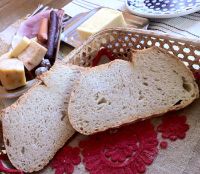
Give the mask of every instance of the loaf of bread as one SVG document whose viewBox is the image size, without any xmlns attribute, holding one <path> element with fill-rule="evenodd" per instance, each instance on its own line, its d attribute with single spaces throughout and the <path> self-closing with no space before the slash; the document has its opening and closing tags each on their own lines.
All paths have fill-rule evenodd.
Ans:
<svg viewBox="0 0 200 174">
<path fill-rule="evenodd" d="M 81 68 L 74 65 L 65 65 L 57 61 L 51 70 L 41 76 L 37 84 L 21 97 L 12 105 L 1 112 L 4 142 L 8 156 L 11 162 L 16 168 L 26 172 L 31 172 L 40 170 L 52 159 L 54 155 L 66 142 L 74 133 L 75 131 L 69 123 L 67 111 L 70 94 L 80 75 Z"/>
<path fill-rule="evenodd" d="M 132 62 L 121 60 L 116 60 L 106 64 L 94 67 L 84 72 L 79 82 L 71 96 L 68 111 L 69 119 L 74 129 L 83 134 L 87 135 L 113 128 L 118 127 L 124 124 L 141 120 L 146 119 L 152 116 L 160 115 L 169 111 L 180 109 L 188 105 L 199 96 L 199 90 L 192 73 L 177 57 L 170 54 L 163 50 L 156 47 L 151 48 L 139 51 L 134 51 L 132 57 Z"/>
</svg>

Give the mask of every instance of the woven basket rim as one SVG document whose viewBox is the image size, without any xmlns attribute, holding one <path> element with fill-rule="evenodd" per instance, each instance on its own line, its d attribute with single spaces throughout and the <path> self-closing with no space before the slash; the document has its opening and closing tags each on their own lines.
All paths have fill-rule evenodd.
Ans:
<svg viewBox="0 0 200 174">
<path fill-rule="evenodd" d="M 133 32 L 137 34 L 143 34 L 148 35 L 153 37 L 157 37 L 160 36 L 162 38 L 170 40 L 175 40 L 179 42 L 182 42 L 187 44 L 196 46 L 200 47 L 200 39 L 192 38 L 185 38 L 175 35 L 167 34 L 163 33 L 159 33 L 155 31 L 149 30 L 139 29 L 127 27 L 115 27 L 117 28 L 113 28 L 105 29 L 91 36 L 88 40 L 84 41 L 82 45 L 76 48 L 65 57 L 65 60 L 66 62 L 79 52 L 84 46 L 89 44 L 90 43 L 97 37 L 101 36 L 103 34 L 116 31 L 117 32 Z"/>
<path fill-rule="evenodd" d="M 91 41 L 96 37 L 100 35 L 104 34 L 108 32 L 112 32 L 116 31 L 121 32 L 119 31 L 124 32 L 133 32 L 140 34 L 146 34 L 150 36 L 161 36 L 163 38 L 169 39 L 169 40 L 171 39 L 183 42 L 189 44 L 195 45 L 196 46 L 200 46 L 200 39 L 183 37 L 176 35 L 169 34 L 165 33 L 160 33 L 156 31 L 151 30 L 139 29 L 128 27 L 115 27 L 117 28 L 113 28 L 105 29 L 93 35 L 86 41 L 84 42 L 88 42 L 87 43 Z"/>
</svg>

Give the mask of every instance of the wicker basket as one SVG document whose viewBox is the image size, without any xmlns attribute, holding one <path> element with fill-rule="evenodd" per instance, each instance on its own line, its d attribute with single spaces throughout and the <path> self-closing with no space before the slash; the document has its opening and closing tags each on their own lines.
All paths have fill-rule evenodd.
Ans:
<svg viewBox="0 0 200 174">
<path fill-rule="evenodd" d="M 91 37 L 78 48 L 73 51 L 65 58 L 65 62 L 87 67 L 92 65 L 92 61 L 95 56 L 101 47 L 105 47 L 118 55 L 123 59 L 129 59 L 131 54 L 130 53 L 130 49 L 142 49 L 154 46 L 157 46 L 166 49 L 168 52 L 177 56 L 194 72 L 200 72 L 200 40 L 191 40 L 174 36 L 172 36 L 165 34 L 159 34 L 155 32 L 146 30 L 141 30 L 130 28 L 117 28 L 113 29 L 107 29 L 100 32 Z"/>
</svg>

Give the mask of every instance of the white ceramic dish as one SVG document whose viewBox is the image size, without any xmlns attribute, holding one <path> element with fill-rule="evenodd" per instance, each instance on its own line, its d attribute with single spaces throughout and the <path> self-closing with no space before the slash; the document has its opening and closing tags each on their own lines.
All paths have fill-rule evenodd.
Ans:
<svg viewBox="0 0 200 174">
<path fill-rule="evenodd" d="M 125 0 L 126 6 L 130 12 L 136 15 L 148 18 L 170 18 L 182 16 L 193 13 L 199 11 L 200 11 L 200 0 Z"/>
</svg>

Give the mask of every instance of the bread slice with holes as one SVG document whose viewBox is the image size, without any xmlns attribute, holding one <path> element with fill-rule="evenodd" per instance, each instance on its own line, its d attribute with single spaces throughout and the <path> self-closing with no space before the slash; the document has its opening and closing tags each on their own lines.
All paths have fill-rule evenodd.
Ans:
<svg viewBox="0 0 200 174">
<path fill-rule="evenodd" d="M 80 76 L 82 68 L 74 65 L 65 65 L 57 61 L 50 71 L 41 76 L 39 82 L 25 94 L 17 100 L 18 101 L 1 112 L 3 127 L 3 134 L 6 151 L 11 162 L 16 168 L 26 172 L 31 172 L 40 170 L 52 159 L 54 155 L 66 142 L 75 132 L 75 131 L 69 123 L 67 111 L 70 95 L 73 88 Z"/>
<path fill-rule="evenodd" d="M 192 73 L 178 58 L 156 47 L 151 48 L 139 51 L 133 51 L 132 62 L 121 60 L 115 60 L 110 63 L 91 68 L 91 69 L 84 72 L 70 99 L 68 113 L 70 122 L 74 128 L 79 132 L 87 135 L 113 128 L 118 127 L 124 124 L 149 118 L 149 117 L 162 114 L 166 112 L 183 108 L 188 105 L 199 96 L 199 90 Z"/>
</svg>

